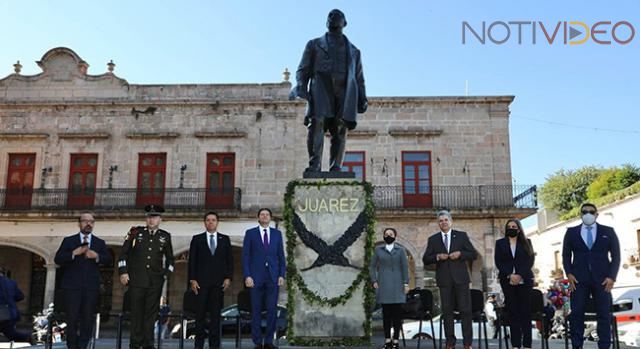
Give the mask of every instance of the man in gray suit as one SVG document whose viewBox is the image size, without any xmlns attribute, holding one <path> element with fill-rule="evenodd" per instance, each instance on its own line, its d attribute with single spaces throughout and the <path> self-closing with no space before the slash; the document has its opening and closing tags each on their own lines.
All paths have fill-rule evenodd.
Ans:
<svg viewBox="0 0 640 349">
<path fill-rule="evenodd" d="M 444 210 L 437 213 L 438 224 L 441 231 L 434 234 L 429 238 L 423 260 L 424 265 L 436 264 L 436 282 L 439 289 L 445 327 L 446 349 L 455 349 L 456 339 L 454 332 L 454 310 L 460 312 L 462 322 L 463 340 L 464 349 L 471 349 L 472 339 L 472 326 L 471 301 L 469 285 L 470 279 L 467 263 L 477 258 L 477 252 L 471 243 L 466 232 L 451 229 L 452 221 L 451 214 Z M 454 304 L 458 305 L 455 310 Z"/>
</svg>

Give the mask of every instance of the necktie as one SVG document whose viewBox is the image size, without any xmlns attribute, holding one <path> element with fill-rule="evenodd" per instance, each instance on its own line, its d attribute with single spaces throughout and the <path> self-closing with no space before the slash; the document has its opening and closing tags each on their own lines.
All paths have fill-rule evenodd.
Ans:
<svg viewBox="0 0 640 349">
<path fill-rule="evenodd" d="M 593 236 L 592 231 L 593 227 L 591 226 L 587 226 L 587 245 L 589 249 L 591 249 L 593 245 Z"/>
<path fill-rule="evenodd" d="M 214 255 L 217 245 L 216 247 L 216 242 L 213 234 L 209 234 L 209 245 L 211 254 Z"/>
<path fill-rule="evenodd" d="M 83 244 L 88 244 L 88 236 L 86 235 L 84 236 L 83 237 Z"/>
<path fill-rule="evenodd" d="M 449 251 L 448 240 L 448 235 L 446 232 L 444 235 L 444 242 L 445 248 L 448 254 Z"/>
<path fill-rule="evenodd" d="M 263 229 L 263 234 L 264 232 L 263 239 L 263 246 L 264 244 L 265 251 L 268 250 L 269 244 L 269 240 L 267 232 L 267 229 Z"/>
</svg>

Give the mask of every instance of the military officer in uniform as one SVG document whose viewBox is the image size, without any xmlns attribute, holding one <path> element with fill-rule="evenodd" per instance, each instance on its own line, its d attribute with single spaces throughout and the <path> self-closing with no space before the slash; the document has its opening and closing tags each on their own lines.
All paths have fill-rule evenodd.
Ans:
<svg viewBox="0 0 640 349">
<path fill-rule="evenodd" d="M 166 275 L 174 270 L 174 259 L 170 233 L 159 228 L 164 209 L 158 205 L 149 205 L 144 208 L 146 212 L 146 227 L 132 227 L 128 233 L 122 248 L 122 253 L 118 264 L 121 284 L 129 286 L 128 294 L 131 307 L 131 322 L 130 349 L 153 349 L 154 326 L 159 310 L 159 302 Z"/>
</svg>

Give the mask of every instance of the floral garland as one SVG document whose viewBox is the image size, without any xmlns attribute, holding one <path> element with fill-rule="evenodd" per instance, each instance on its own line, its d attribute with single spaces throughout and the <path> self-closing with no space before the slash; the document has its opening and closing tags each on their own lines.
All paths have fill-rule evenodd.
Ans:
<svg viewBox="0 0 640 349">
<path fill-rule="evenodd" d="M 287 339 L 290 345 L 311 346 L 353 346 L 370 345 L 370 339 L 372 334 L 371 323 L 371 314 L 375 305 L 375 291 L 371 285 L 368 265 L 371 259 L 374 246 L 375 224 L 375 207 L 373 201 L 373 186 L 366 182 L 349 181 L 329 182 L 325 181 L 309 182 L 296 180 L 289 182 L 285 195 L 283 215 L 287 239 L 287 293 L 288 298 L 287 303 L 288 316 Z M 365 193 L 365 206 L 364 211 L 367 218 L 366 223 L 365 254 L 364 267 L 353 282 L 342 295 L 332 298 L 321 297 L 309 289 L 301 276 L 295 263 L 294 254 L 297 243 L 297 235 L 294 229 L 293 218 L 294 214 L 292 204 L 294 192 L 297 186 L 315 186 L 319 188 L 327 185 L 343 185 L 362 186 Z M 297 288 L 305 300 L 310 304 L 331 307 L 345 304 L 362 282 L 364 286 L 364 299 L 363 306 L 365 313 L 365 319 L 363 326 L 365 337 L 350 337 L 337 339 L 297 338 L 293 332 L 293 319 L 295 311 L 294 301 Z"/>
</svg>

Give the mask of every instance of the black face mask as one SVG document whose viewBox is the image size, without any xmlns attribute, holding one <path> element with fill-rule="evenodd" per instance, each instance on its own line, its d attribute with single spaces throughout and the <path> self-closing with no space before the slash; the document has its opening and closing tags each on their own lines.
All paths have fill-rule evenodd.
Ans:
<svg viewBox="0 0 640 349">
<path fill-rule="evenodd" d="M 507 228 L 506 231 L 506 236 L 509 237 L 516 237 L 518 235 L 519 231 L 517 228 Z"/>
<path fill-rule="evenodd" d="M 390 236 L 386 236 L 385 235 L 384 240 L 387 244 L 390 244 L 394 242 L 395 241 L 395 237 Z"/>
</svg>

